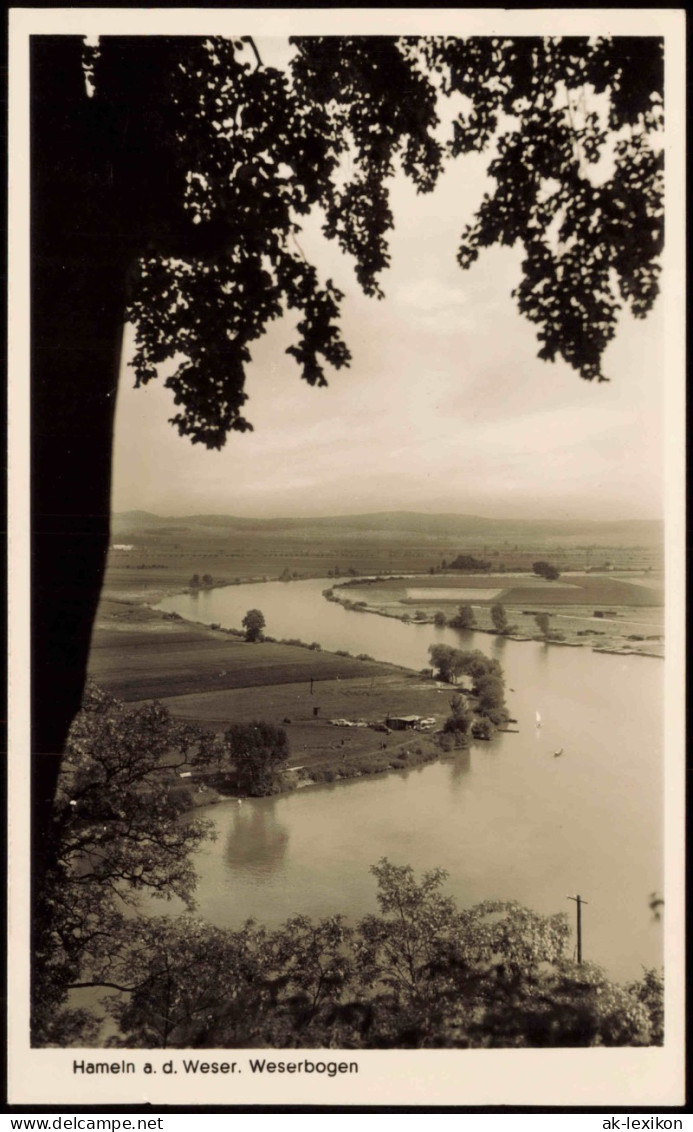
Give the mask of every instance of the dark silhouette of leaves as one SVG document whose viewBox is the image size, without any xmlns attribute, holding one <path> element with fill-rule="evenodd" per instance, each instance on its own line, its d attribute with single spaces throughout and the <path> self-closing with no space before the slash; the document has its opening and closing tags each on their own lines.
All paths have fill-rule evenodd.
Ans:
<svg viewBox="0 0 693 1132">
<path fill-rule="evenodd" d="M 350 353 L 339 332 L 341 291 L 330 281 L 323 283 L 296 243 L 301 218 L 319 206 L 324 216 L 323 232 L 354 258 L 356 277 L 366 294 L 382 298 L 381 276 L 389 265 L 388 234 L 395 224 L 390 204 L 390 180 L 400 168 L 422 193 L 432 190 L 446 164 L 473 151 L 489 151 L 488 173 L 495 183 L 464 230 L 457 257 L 461 268 L 469 269 L 485 246 L 523 246 L 522 276 L 514 292 L 520 311 L 538 327 L 539 357 L 553 362 L 560 356 L 586 379 L 606 380 L 601 362 L 624 304 L 639 318 L 650 310 L 657 293 L 662 233 L 662 156 L 655 143 L 662 112 L 662 43 L 656 39 L 381 37 L 303 37 L 290 40 L 296 52 L 286 74 L 266 65 L 239 40 L 169 41 L 170 73 L 167 87 L 145 103 L 149 129 L 177 166 L 177 221 L 155 225 L 133 281 L 128 314 L 137 326 L 136 383 L 147 384 L 164 363 L 179 363 L 167 380 L 179 410 L 171 421 L 189 439 L 220 449 L 230 430 L 249 430 L 244 386 L 251 345 L 285 310 L 298 310 L 297 343 L 287 348 L 309 385 L 326 385 L 325 365 L 338 369 L 350 363 Z M 98 97 L 110 50 L 106 41 L 93 69 Z M 454 98 L 450 137 L 446 141 L 440 115 Z M 107 84 L 104 97 L 116 97 Z"/>
</svg>

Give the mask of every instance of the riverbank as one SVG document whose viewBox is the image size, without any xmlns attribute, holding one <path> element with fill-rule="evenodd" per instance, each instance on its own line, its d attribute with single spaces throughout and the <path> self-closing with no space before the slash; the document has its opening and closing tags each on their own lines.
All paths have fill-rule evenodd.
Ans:
<svg viewBox="0 0 693 1132">
<path fill-rule="evenodd" d="M 268 640 L 261 643 L 247 643 L 236 632 L 189 621 L 121 598 L 103 597 L 95 622 L 88 674 L 106 690 L 134 707 L 158 699 L 176 718 L 218 733 L 230 725 L 259 719 L 286 728 L 291 754 L 286 790 L 313 783 L 337 781 L 415 767 L 446 756 L 453 744 L 434 735 L 450 713 L 449 700 L 456 690 L 406 668 L 326 651 L 314 646 Z M 384 726 L 386 718 L 412 716 L 431 721 L 425 728 L 398 731 Z M 195 804 L 213 802 L 216 793 L 205 789 L 197 776 Z"/>
<path fill-rule="evenodd" d="M 460 604 L 471 606 L 475 623 L 472 631 L 519 642 L 538 642 L 551 647 L 589 648 L 592 652 L 664 658 L 663 597 L 657 582 L 645 577 L 632 578 L 577 574 L 569 574 L 557 582 L 550 582 L 528 575 L 475 575 L 445 574 L 432 577 L 359 579 L 336 582 L 323 591 L 326 598 L 353 612 L 366 613 L 415 625 L 447 625 L 456 615 Z M 500 633 L 492 624 L 491 609 L 495 603 L 504 605 L 509 626 L 508 632 Z M 549 636 L 538 631 L 536 614 L 549 615 Z"/>
</svg>

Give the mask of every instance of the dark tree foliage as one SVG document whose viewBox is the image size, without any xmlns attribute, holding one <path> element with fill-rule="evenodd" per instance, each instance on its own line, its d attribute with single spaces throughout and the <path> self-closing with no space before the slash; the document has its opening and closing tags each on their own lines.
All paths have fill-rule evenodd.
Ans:
<svg viewBox="0 0 693 1132">
<path fill-rule="evenodd" d="M 539 612 L 534 615 L 535 621 L 539 630 L 543 637 L 548 638 L 550 631 L 550 615 L 545 612 Z"/>
<path fill-rule="evenodd" d="M 349 951 L 353 934 L 339 915 L 316 923 L 298 915 L 273 932 L 251 922 L 238 931 L 222 930 L 190 916 L 172 922 L 152 920 L 138 924 L 140 944 L 126 974 L 128 992 L 112 1000 L 111 1012 L 121 1031 L 111 1044 L 127 1047 L 182 1048 L 287 1048 L 324 1043 L 344 1032 L 353 1037 L 353 1026 L 337 1028 L 342 999 L 353 986 L 354 963 Z"/>
<path fill-rule="evenodd" d="M 507 715 L 505 707 L 504 688 L 504 682 L 502 678 L 488 672 L 475 680 L 473 690 L 474 694 L 477 698 L 477 711 L 484 717 L 497 725 L 504 721 Z"/>
<path fill-rule="evenodd" d="M 428 650 L 431 663 L 439 679 L 447 682 L 454 683 L 463 670 L 463 654 L 451 646 L 440 644 L 429 646 Z"/>
<path fill-rule="evenodd" d="M 256 609 L 252 609 L 247 612 L 242 620 L 242 625 L 245 631 L 245 639 L 249 642 L 256 642 L 262 640 L 263 636 L 263 631 L 266 624 L 264 616 L 260 610 Z"/>
<path fill-rule="evenodd" d="M 476 621 L 473 609 L 470 604 L 466 603 L 459 606 L 458 611 L 454 618 L 450 619 L 449 623 L 450 627 L 465 630 L 473 630 L 476 626 Z"/>
<path fill-rule="evenodd" d="M 472 678 L 471 692 L 475 698 L 473 714 L 467 705 L 463 707 L 460 696 L 454 696 L 450 705 L 457 704 L 443 727 L 446 732 L 466 732 L 471 728 L 473 737 L 490 738 L 495 727 L 506 720 L 508 715 L 505 704 L 503 672 L 499 662 L 486 656 L 479 650 L 467 652 L 444 645 L 429 645 L 429 654 L 433 668 L 439 679 L 454 684 L 462 674 Z"/>
<path fill-rule="evenodd" d="M 350 360 L 339 330 L 340 288 L 305 259 L 297 240 L 302 216 L 320 207 L 326 233 L 354 258 L 357 279 L 366 293 L 378 296 L 388 259 L 387 235 L 394 225 L 388 181 L 400 167 L 422 193 L 431 190 L 445 165 L 471 151 L 488 151 L 494 188 L 463 233 L 457 260 L 467 269 L 485 246 L 522 244 L 524 257 L 516 294 L 520 310 L 537 325 L 542 358 L 562 357 L 585 378 L 603 380 L 602 353 L 614 334 L 620 305 L 643 317 L 655 302 L 662 237 L 662 161 L 657 134 L 662 118 L 662 42 L 656 38 L 580 39 L 309 37 L 292 40 L 296 53 L 287 73 L 264 65 L 251 41 L 158 36 L 104 37 L 90 62 L 94 93 L 86 91 L 81 38 L 69 35 L 32 37 L 32 231 L 33 643 L 34 857 L 40 870 L 62 747 L 82 694 L 90 634 L 109 541 L 110 453 L 123 317 L 136 324 L 135 382 L 146 385 L 166 362 L 177 408 L 172 423 L 193 441 L 219 449 L 231 430 L 247 431 L 245 378 L 253 343 L 287 310 L 298 319 L 290 353 L 308 384 L 324 385 L 326 365 L 339 370 Z"/>
<path fill-rule="evenodd" d="M 502 634 L 507 632 L 509 628 L 505 607 L 500 603 L 495 603 L 491 608 L 490 613 L 492 622 L 494 627 L 498 633 Z"/>
<path fill-rule="evenodd" d="M 662 1042 L 662 983 L 657 972 L 646 972 L 642 980 L 627 987 L 610 982 L 597 966 L 572 964 L 565 955 L 569 932 L 565 915 L 542 916 L 513 902 L 490 901 L 462 910 L 441 890 L 446 873 L 436 869 L 417 879 L 412 869 L 382 859 L 372 870 L 378 882 L 378 911 L 350 927 L 340 915 L 317 921 L 298 915 L 273 932 L 251 922 L 238 931 L 214 927 L 188 916 L 175 921 L 151 919 L 126 926 L 132 952 L 126 966 L 117 956 L 111 974 L 122 993 L 112 999 L 111 1013 L 120 1030 L 109 1044 L 127 1047 L 196 1048 L 455 1048 L 585 1046 L 646 1046 Z"/>
<path fill-rule="evenodd" d="M 548 580 L 557 580 L 560 576 L 560 572 L 556 566 L 546 561 L 540 560 L 533 563 L 533 573 Z"/>
<path fill-rule="evenodd" d="M 494 733 L 494 726 L 491 719 L 483 717 L 474 721 L 471 728 L 471 734 L 474 739 L 486 740 L 490 740 Z"/>
<path fill-rule="evenodd" d="M 34 928 L 35 938 L 32 1031 L 35 1044 L 60 1044 L 61 1031 L 81 1029 L 81 1014 L 65 1007 L 67 992 L 76 985 L 109 982 L 117 962 L 127 963 L 132 944 L 127 923 L 143 894 L 163 899 L 178 898 L 190 906 L 196 877 L 188 856 L 209 831 L 206 822 L 178 820 L 189 804 L 178 775 L 194 756 L 202 737 L 198 729 L 174 722 L 165 708 L 155 703 L 132 711 L 91 683 L 87 686 L 83 705 L 69 732 L 51 826 L 43 836 L 52 839 L 51 865 L 38 896 Z"/>
<path fill-rule="evenodd" d="M 204 737 L 194 758 L 195 765 L 216 771 L 219 777 L 221 788 L 225 785 L 243 794 L 254 796 L 272 795 L 277 790 L 290 753 L 286 730 L 259 720 L 245 724 L 233 724 L 225 732 L 221 740 L 208 736 Z"/>
<path fill-rule="evenodd" d="M 456 694 L 451 698 L 450 705 L 451 711 L 443 726 L 443 732 L 447 734 L 452 734 L 459 737 L 465 737 L 469 731 L 474 717 L 472 712 L 461 696 Z"/>
<path fill-rule="evenodd" d="M 293 71 L 299 94 L 312 103 L 327 104 L 327 125 L 339 153 L 353 137 L 357 156 L 354 173 L 346 187 L 329 196 L 327 233 L 355 256 L 364 289 L 377 293 L 377 273 L 388 263 L 385 234 L 393 223 L 385 180 L 393 170 L 395 156 L 421 192 L 432 188 L 446 161 L 496 144 L 497 154 L 488 167 L 497 189 L 485 197 L 473 222 L 464 231 L 458 254 L 459 265 L 467 269 L 485 246 L 523 244 L 523 278 L 516 292 L 520 311 L 539 326 L 540 356 L 554 361 L 559 354 L 584 377 L 603 379 L 600 357 L 615 331 L 618 308 L 627 303 L 637 317 L 648 312 L 658 291 L 658 258 L 663 240 L 662 155 L 656 136 L 662 124 L 663 42 L 652 38 L 492 38 L 412 37 L 396 40 L 316 37 L 293 41 L 300 52 Z M 435 91 L 464 98 L 464 110 L 453 119 L 452 136 L 440 144 L 434 128 L 441 113 Z M 598 175 L 597 163 L 613 145 L 614 166 L 609 178 Z"/>
<path fill-rule="evenodd" d="M 463 94 L 469 109 L 457 119 L 451 150 L 455 155 L 482 149 L 497 135 L 497 154 L 488 166 L 497 188 L 485 198 L 474 221 L 465 229 L 458 254 L 459 266 L 470 267 L 484 246 L 521 243 L 524 251 L 523 278 L 514 292 L 521 312 L 539 327 L 540 357 L 552 361 L 559 355 L 585 378 L 603 380 L 602 354 L 615 332 L 619 309 L 626 304 L 637 318 L 650 311 L 658 290 L 659 257 L 663 240 L 662 148 L 651 140 L 662 125 L 663 41 L 636 37 L 591 40 L 577 38 L 433 39 L 422 46 L 430 67 L 439 71 L 445 92 Z M 614 162 L 610 177 L 599 177 L 596 166 L 611 144 Z"/>
<path fill-rule="evenodd" d="M 244 431 L 251 427 L 243 415 L 245 368 L 251 357 L 249 347 L 286 308 L 300 312 L 297 343 L 289 349 L 309 385 L 325 385 L 324 361 L 338 369 L 350 360 L 336 326 L 341 294 L 329 280 L 321 285 L 316 268 L 305 260 L 294 238 L 301 228 L 297 220 L 326 196 L 337 163 L 323 105 L 301 97 L 281 71 L 244 60 L 240 42 L 218 39 L 189 42 L 184 53 L 176 50 L 164 97 L 185 188 L 179 203 L 201 241 L 199 254 L 185 246 L 142 256 L 131 290 L 128 315 L 137 327 L 137 348 L 133 363 L 138 385 L 155 378 L 162 362 L 184 356 L 173 376 L 166 379 L 180 408 L 172 420 L 181 433 L 212 448 L 222 448 L 230 429 Z M 96 68 L 97 95 L 100 68 Z"/>
<path fill-rule="evenodd" d="M 487 572 L 491 570 L 491 565 L 490 561 L 475 558 L 473 555 L 465 554 L 460 554 L 454 560 L 447 564 L 444 568 L 451 570 L 466 572 Z"/>
<path fill-rule="evenodd" d="M 225 732 L 224 740 L 228 755 L 235 765 L 237 781 L 239 790 L 252 796 L 262 796 L 276 791 L 280 777 L 288 762 L 289 750 L 287 735 L 285 730 L 263 722 L 255 722 L 248 725 L 239 724 L 233 725 Z"/>
<path fill-rule="evenodd" d="M 488 657 L 479 650 L 467 651 L 455 649 L 451 646 L 442 644 L 429 645 L 429 655 L 432 664 L 437 671 L 440 679 L 452 682 L 461 675 L 468 675 L 475 681 L 487 676 L 503 681 L 502 667 L 495 658 Z"/>
</svg>

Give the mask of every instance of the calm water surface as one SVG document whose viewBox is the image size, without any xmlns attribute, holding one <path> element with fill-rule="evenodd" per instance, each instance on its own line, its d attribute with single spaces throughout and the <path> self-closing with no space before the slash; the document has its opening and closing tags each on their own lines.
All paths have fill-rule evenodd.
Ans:
<svg viewBox="0 0 693 1132">
<path fill-rule="evenodd" d="M 603 964 L 616 979 L 639 977 L 642 967 L 661 964 L 661 926 L 652 921 L 647 896 L 662 887 L 662 726 L 663 662 L 654 658 L 599 655 L 590 651 L 506 640 L 351 612 L 321 598 L 327 580 L 237 586 L 167 599 L 158 607 L 198 621 L 238 628 L 248 608 L 261 608 L 272 637 L 295 637 L 419 669 L 428 664 L 428 645 L 441 641 L 498 657 L 505 670 L 508 703 L 520 733 L 503 735 L 448 760 L 414 770 L 332 786 L 311 787 L 283 797 L 222 803 L 201 812 L 215 822 L 218 838 L 197 853 L 199 912 L 214 923 L 236 927 L 250 917 L 274 926 L 297 912 L 320 916 L 340 911 L 355 918 L 376 908 L 374 882 L 367 869 L 383 855 L 419 870 L 442 866 L 450 873 L 446 889 L 465 905 L 489 898 L 515 899 L 545 913 L 576 910 L 566 896 L 580 893 L 589 904 L 583 911 L 584 957 Z M 441 693 L 441 715 L 447 706 L 447 693 Z M 534 725 L 539 710 L 544 726 Z"/>
</svg>

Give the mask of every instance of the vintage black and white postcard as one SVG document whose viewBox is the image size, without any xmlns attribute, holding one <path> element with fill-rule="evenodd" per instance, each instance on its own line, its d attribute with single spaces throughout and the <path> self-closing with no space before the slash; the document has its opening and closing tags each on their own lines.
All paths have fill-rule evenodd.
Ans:
<svg viewBox="0 0 693 1132">
<path fill-rule="evenodd" d="M 11 594 L 9 1101 L 26 1105 L 680 1106 L 683 1100 L 684 16 L 676 10 L 40 9 L 10 12 Z"/>
</svg>

